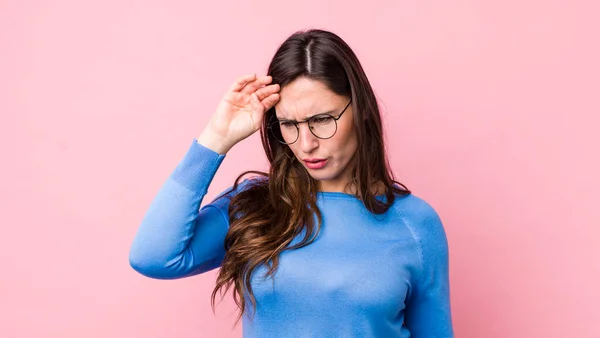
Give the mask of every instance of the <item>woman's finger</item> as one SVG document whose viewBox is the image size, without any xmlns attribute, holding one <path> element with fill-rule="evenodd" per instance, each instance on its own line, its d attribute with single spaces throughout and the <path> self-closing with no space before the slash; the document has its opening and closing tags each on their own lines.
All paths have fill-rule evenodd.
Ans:
<svg viewBox="0 0 600 338">
<path fill-rule="evenodd" d="M 261 113 L 265 110 L 264 104 L 260 101 L 256 95 L 256 94 L 252 93 L 250 97 L 250 104 L 252 108 L 253 111 Z"/>
<path fill-rule="evenodd" d="M 247 94 L 242 93 L 238 92 L 227 92 L 224 97 L 227 101 L 236 106 L 242 106 L 248 104 L 249 99 Z"/>
<path fill-rule="evenodd" d="M 259 77 L 252 81 L 246 84 L 241 91 L 248 94 L 252 94 L 253 93 L 260 88 L 271 83 L 273 77 L 269 76 L 265 76 L 263 77 Z"/>
<path fill-rule="evenodd" d="M 264 104 L 265 110 L 265 111 L 270 109 L 279 101 L 280 97 L 279 93 L 273 93 L 263 100 L 262 101 L 263 106 Z"/>
<path fill-rule="evenodd" d="M 275 93 L 279 92 L 280 88 L 278 84 L 273 84 L 261 88 L 259 89 L 255 92 L 259 100 L 263 100 L 273 93 Z"/>
<path fill-rule="evenodd" d="M 248 74 L 238 78 L 230 88 L 230 91 L 235 92 L 242 90 L 247 83 L 255 80 L 256 78 L 256 74 L 252 73 L 254 74 Z"/>
</svg>

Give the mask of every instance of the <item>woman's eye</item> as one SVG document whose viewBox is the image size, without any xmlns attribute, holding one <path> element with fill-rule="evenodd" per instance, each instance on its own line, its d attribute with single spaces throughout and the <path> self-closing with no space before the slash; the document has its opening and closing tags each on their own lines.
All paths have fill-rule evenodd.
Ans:
<svg viewBox="0 0 600 338">
<path fill-rule="evenodd" d="M 332 119 L 332 117 L 330 116 L 319 116 L 312 119 L 312 122 L 318 124 L 325 124 L 331 121 Z"/>
<path fill-rule="evenodd" d="M 280 126 L 285 128 L 289 128 L 294 127 L 294 123 L 290 122 L 280 122 Z"/>
</svg>

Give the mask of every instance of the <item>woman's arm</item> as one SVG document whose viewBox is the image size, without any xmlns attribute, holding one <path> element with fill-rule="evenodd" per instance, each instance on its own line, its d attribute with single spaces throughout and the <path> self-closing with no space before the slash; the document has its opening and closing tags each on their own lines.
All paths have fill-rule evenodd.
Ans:
<svg viewBox="0 0 600 338">
<path fill-rule="evenodd" d="M 220 266 L 225 253 L 224 248 L 224 240 L 229 224 L 227 212 L 230 196 L 225 196 L 199 209 L 211 181 L 225 156 L 205 147 L 194 140 L 185 156 L 164 184 L 152 202 L 143 219 L 132 244 L 129 256 L 130 265 L 138 272 L 149 277 L 163 279 L 180 278 L 202 273 Z"/>
<path fill-rule="evenodd" d="M 411 337 L 418 338 L 445 338 L 454 337 L 451 315 L 449 280 L 449 265 L 448 244 L 446 234 L 439 216 L 431 206 L 423 201 L 416 211 L 420 220 L 414 228 L 414 232 L 418 246 L 422 264 L 411 284 L 412 288 L 405 310 L 405 322 L 411 333 Z"/>
<path fill-rule="evenodd" d="M 210 184 L 227 151 L 239 142 L 258 131 L 265 112 L 276 104 L 279 99 L 279 84 L 270 84 L 272 80 L 271 76 L 257 77 L 255 73 L 238 78 L 224 95 L 215 112 L 198 138 L 194 140 L 186 155 L 165 183 L 153 201 L 140 226 L 131 248 L 129 258 L 131 266 L 137 271 L 149 277 L 167 279 L 179 278 L 202 273 L 220 266 L 225 253 L 224 248 L 224 240 L 229 224 L 227 210 L 230 196 L 226 196 L 198 210 Z"/>
</svg>

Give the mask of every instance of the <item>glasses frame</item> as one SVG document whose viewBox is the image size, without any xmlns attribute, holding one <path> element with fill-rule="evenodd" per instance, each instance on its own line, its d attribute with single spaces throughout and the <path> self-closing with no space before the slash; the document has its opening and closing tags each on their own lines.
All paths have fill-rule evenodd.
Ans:
<svg viewBox="0 0 600 338">
<path fill-rule="evenodd" d="M 310 117 L 310 118 L 300 121 L 291 121 L 283 120 L 286 122 L 293 123 L 297 130 L 297 136 L 295 140 L 289 143 L 280 141 L 273 130 L 273 125 L 277 125 L 280 128 L 278 124 L 282 121 L 276 120 L 270 123 L 268 127 L 277 141 L 285 145 L 290 145 L 294 143 L 299 139 L 300 133 L 299 124 L 303 123 L 307 123 L 309 131 L 316 137 L 320 139 L 329 139 L 333 137 L 337 132 L 337 122 L 348 108 L 352 102 L 351 98 L 349 102 L 339 115 L 336 117 L 330 114 L 318 114 Z M 331 117 L 334 121 L 335 125 L 335 129 L 334 133 L 330 136 L 325 138 L 317 136 L 314 132 L 310 126 L 309 122 L 316 118 L 322 117 L 324 116 Z M 279 133 L 281 133 L 281 130 L 279 128 Z"/>
</svg>

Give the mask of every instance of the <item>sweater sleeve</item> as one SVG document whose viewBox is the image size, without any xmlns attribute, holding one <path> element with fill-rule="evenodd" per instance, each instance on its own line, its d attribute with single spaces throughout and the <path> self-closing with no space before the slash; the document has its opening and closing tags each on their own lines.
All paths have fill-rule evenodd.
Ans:
<svg viewBox="0 0 600 338">
<path fill-rule="evenodd" d="M 418 338 L 445 338 L 454 337 L 451 315 L 449 281 L 449 258 L 447 238 L 440 217 L 432 207 L 422 200 L 421 205 L 415 210 L 419 216 L 417 217 L 420 221 L 416 223 L 413 230 L 417 244 L 420 249 L 419 255 L 422 263 L 411 284 L 412 289 L 409 296 L 405 311 L 405 322 L 411 333 L 411 337 Z"/>
<path fill-rule="evenodd" d="M 230 196 L 223 196 L 200 208 L 202 201 L 213 178 L 225 155 L 221 155 L 203 146 L 195 138 L 183 159 L 168 178 L 152 201 L 137 231 L 129 252 L 129 261 L 132 268 L 143 275 L 159 279 L 175 279 L 199 274 L 219 267 L 225 254 L 224 241 L 229 225 L 227 212 Z"/>
</svg>

